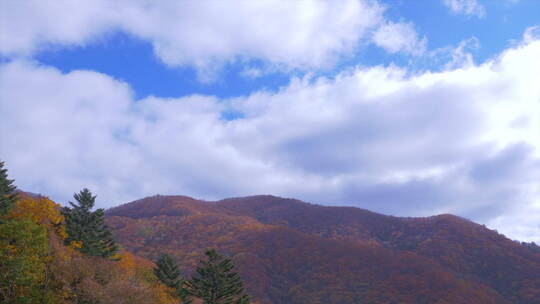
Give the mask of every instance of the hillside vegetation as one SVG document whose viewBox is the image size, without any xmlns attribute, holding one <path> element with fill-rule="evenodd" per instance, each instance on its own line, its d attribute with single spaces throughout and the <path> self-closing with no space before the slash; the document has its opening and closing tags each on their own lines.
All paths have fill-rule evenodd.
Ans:
<svg viewBox="0 0 540 304">
<path fill-rule="evenodd" d="M 0 225 L 0 297 L 7 303 L 108 303 L 112 304 L 159 303 L 177 303 L 164 285 L 160 284 L 152 273 L 153 262 L 135 256 L 124 250 L 118 254 L 118 261 L 85 255 L 78 250 L 79 245 L 75 243 L 65 245 L 66 234 L 65 221 L 58 204 L 44 197 L 33 197 L 19 193 L 19 199 Z"/>
<path fill-rule="evenodd" d="M 182 196 L 156 196 L 143 199 L 108 210 L 94 209 L 96 196 L 86 189 L 76 193 L 69 207 L 63 207 L 45 197 L 17 191 L 0 161 L 0 303 L 13 304 L 53 303 L 92 304 L 152 303 L 213 304 L 421 303 L 513 303 L 534 304 L 540 299 L 540 247 L 533 243 L 519 243 L 485 227 L 452 215 L 442 215 L 423 218 L 404 218 L 387 216 L 352 207 L 327 207 L 271 196 L 256 196 L 208 202 Z"/>
<path fill-rule="evenodd" d="M 190 273 L 206 248 L 215 247 L 233 257 L 247 286 L 247 291 L 262 303 L 536 303 L 540 297 L 540 251 L 537 245 L 518 243 L 480 225 L 452 215 L 443 215 L 424 218 L 403 218 L 386 216 L 353 207 L 326 207 L 270 196 L 235 198 L 214 202 L 199 201 L 185 196 L 154 196 L 108 210 L 106 214 L 117 239 L 125 248 L 145 258 L 153 259 L 161 252 L 166 252 L 176 257 L 182 269 Z"/>
</svg>

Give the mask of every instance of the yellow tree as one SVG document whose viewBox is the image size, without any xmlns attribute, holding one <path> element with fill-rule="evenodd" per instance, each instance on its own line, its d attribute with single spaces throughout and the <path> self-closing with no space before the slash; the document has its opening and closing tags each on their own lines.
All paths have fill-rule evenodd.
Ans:
<svg viewBox="0 0 540 304">
<path fill-rule="evenodd" d="M 19 220 L 12 219 L 3 222 L 0 226 L 0 303 L 38 303 L 42 296 L 42 284 L 45 280 L 46 258 L 48 254 L 48 241 L 46 229 L 40 225 L 30 220 L 26 219 Z"/>
</svg>

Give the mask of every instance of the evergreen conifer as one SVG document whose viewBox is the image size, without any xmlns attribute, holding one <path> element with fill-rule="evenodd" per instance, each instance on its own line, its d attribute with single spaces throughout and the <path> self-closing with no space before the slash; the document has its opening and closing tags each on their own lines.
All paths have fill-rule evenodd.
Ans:
<svg viewBox="0 0 540 304">
<path fill-rule="evenodd" d="M 156 276 L 162 283 L 171 288 L 178 289 L 183 281 L 181 275 L 180 271 L 174 259 L 168 254 L 162 254 L 156 262 L 156 266 L 154 269 L 154 273 Z"/>
<path fill-rule="evenodd" d="M 250 303 L 249 297 L 243 293 L 243 283 L 238 273 L 234 272 L 234 266 L 231 260 L 221 255 L 214 249 L 210 249 L 205 252 L 207 259 L 206 261 L 201 261 L 196 270 L 196 274 L 191 280 L 186 283 L 186 288 L 188 293 L 193 296 L 202 299 L 205 304 L 246 304 Z"/>
<path fill-rule="evenodd" d="M 157 278 L 164 284 L 168 287 L 174 289 L 175 295 L 181 299 L 181 303 L 186 304 L 192 303 L 188 293 L 184 288 L 185 281 L 182 276 L 176 262 L 172 256 L 168 254 L 162 254 L 156 262 L 156 266 L 154 269 L 154 273 Z"/>
<path fill-rule="evenodd" d="M 15 192 L 16 188 L 13 184 L 13 180 L 8 179 L 7 171 L 4 167 L 4 162 L 0 162 L 0 216 L 6 215 L 11 208 L 15 203 L 17 199 L 17 193 Z"/>
<path fill-rule="evenodd" d="M 66 243 L 79 243 L 81 252 L 88 255 L 106 258 L 111 258 L 115 256 L 118 251 L 118 246 L 112 236 L 112 233 L 104 222 L 104 210 L 100 208 L 95 211 L 91 211 L 95 203 L 95 198 L 89 190 L 85 188 L 80 192 L 74 195 L 74 197 L 77 203 L 69 202 L 72 208 L 67 207 L 63 208 L 62 212 L 65 217 L 67 235 Z"/>
</svg>

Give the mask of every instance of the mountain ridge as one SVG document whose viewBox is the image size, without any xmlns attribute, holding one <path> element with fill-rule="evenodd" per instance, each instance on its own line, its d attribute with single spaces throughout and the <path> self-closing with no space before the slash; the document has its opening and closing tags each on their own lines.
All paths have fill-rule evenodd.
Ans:
<svg viewBox="0 0 540 304">
<path fill-rule="evenodd" d="M 533 247 L 529 248 L 481 225 L 455 215 L 445 214 L 428 217 L 407 218 L 384 215 L 354 207 L 319 206 L 294 199 L 265 195 L 251 196 L 213 201 L 204 201 L 185 196 L 166 196 L 159 195 L 145 198 L 107 210 L 108 221 L 120 242 L 129 250 L 152 260 L 159 250 L 174 254 L 187 272 L 191 270 L 202 248 L 217 247 L 233 257 L 248 280 L 247 288 L 262 303 L 317 303 L 313 298 L 325 303 L 349 303 L 355 297 L 377 301 L 387 298 L 397 301 L 421 303 L 422 290 L 430 290 L 431 294 L 444 299 L 444 295 L 429 286 L 440 283 L 437 278 L 446 278 L 448 293 L 447 298 L 450 304 L 460 292 L 481 300 L 466 303 L 532 303 L 540 297 L 540 253 Z M 402 272 L 407 274 L 404 281 L 409 282 L 413 292 L 406 293 L 401 287 L 390 295 L 387 291 L 400 284 L 396 281 Z M 360 282 L 378 282 L 378 287 L 349 286 L 340 278 L 348 278 Z M 381 277 L 365 268 L 370 264 L 392 277 Z M 473 290 L 462 287 L 463 281 L 483 292 L 474 296 Z M 366 265 L 358 265 L 355 256 L 366 256 Z M 352 255 L 331 247 L 350 248 Z M 301 271 L 307 267 L 321 270 L 318 272 Z M 348 267 L 363 269 L 353 273 L 347 271 Z M 334 291 L 330 290 L 334 281 L 347 287 L 334 286 Z M 425 268 L 433 271 L 437 276 L 428 276 Z M 291 258 L 296 255 L 305 257 L 306 261 Z M 313 302 L 301 302 L 302 297 L 309 298 Z M 423 281 L 425 277 L 431 277 L 431 283 Z M 405 265 L 395 264 L 394 260 L 400 260 Z M 286 286 L 279 285 L 279 281 L 287 282 Z M 259 269 L 253 265 L 265 265 Z M 271 251 L 275 256 L 267 255 Z"/>
</svg>

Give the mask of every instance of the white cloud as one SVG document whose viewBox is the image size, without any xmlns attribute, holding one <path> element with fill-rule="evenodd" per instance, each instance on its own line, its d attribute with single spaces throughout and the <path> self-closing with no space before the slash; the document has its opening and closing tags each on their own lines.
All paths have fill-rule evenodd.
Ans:
<svg viewBox="0 0 540 304">
<path fill-rule="evenodd" d="M 486 13 L 485 8 L 475 0 L 443 0 L 443 3 L 455 13 L 479 17 L 477 18 L 481 18 L 485 17 Z"/>
<path fill-rule="evenodd" d="M 32 0 L 28 1 L 0 1 L 0 53 L 9 56 L 29 55 L 46 47 L 84 45 L 101 38 L 105 32 L 123 31 L 152 43 L 156 55 L 169 66 L 190 65 L 198 68 L 202 79 L 212 78 L 212 73 L 222 65 L 237 60 L 262 60 L 291 69 L 315 69 L 329 67 L 341 56 L 345 56 L 353 51 L 368 32 L 382 21 L 383 9 L 374 1 L 349 0 L 329 1 L 319 0 L 305 1 L 168 1 L 131 0 L 51 1 Z"/>
<path fill-rule="evenodd" d="M 240 74 L 244 77 L 253 79 L 261 77 L 264 73 L 265 72 L 261 69 L 256 67 L 247 67 L 243 69 Z"/>
<path fill-rule="evenodd" d="M 454 70 L 408 76 L 406 71 L 396 67 L 357 68 L 342 73 L 333 78 L 297 79 L 277 93 L 258 92 L 244 98 L 225 100 L 202 96 L 167 99 L 155 97 L 135 101 L 128 85 L 105 75 L 89 71 L 65 73 L 20 59 L 0 65 L 0 135 L 2 142 L 0 153 L 17 185 L 26 190 L 47 194 L 63 203 L 81 187 L 88 186 L 98 194 L 101 206 L 116 204 L 153 194 L 184 194 L 209 199 L 240 195 L 268 193 L 294 197 L 320 203 L 350 204 L 382 212 L 400 215 L 428 215 L 441 212 L 452 212 L 485 223 L 514 238 L 540 241 L 540 228 L 530 224 L 540 222 L 538 208 L 540 164 L 540 110 L 540 69 L 540 41 L 529 39 L 482 65 L 466 65 Z M 231 110 L 243 112 L 244 118 L 231 121 L 220 120 L 222 111 Z"/>
<path fill-rule="evenodd" d="M 384 49 L 390 53 L 395 53 L 399 52 L 408 53 L 414 55 L 422 55 L 425 51 L 427 42 L 427 38 L 419 39 L 418 35 L 415 30 L 413 25 L 410 23 L 395 23 L 389 22 L 379 27 L 373 34 L 373 41 L 376 45 Z"/>
<path fill-rule="evenodd" d="M 475 55 L 481 48 L 480 40 L 473 36 L 469 38 L 462 40 L 455 44 L 437 48 L 429 51 L 426 51 L 423 56 L 419 56 L 409 60 L 409 67 L 422 67 L 426 70 L 429 70 L 433 72 L 440 71 L 446 71 L 458 69 L 467 69 L 475 66 Z M 512 45 L 517 46 L 524 41 L 520 39 L 519 42 L 516 42 Z"/>
<path fill-rule="evenodd" d="M 27 56 L 41 49 L 57 45 L 64 45 L 73 46 L 86 44 L 113 27 L 116 18 L 115 9 L 110 2 L 101 0 L 89 1 L 71 1 L 67 0 L 51 1 L 16 1 L 8 0 L 0 2 L 0 53 L 6 56 Z"/>
<path fill-rule="evenodd" d="M 474 60 L 473 55 L 471 51 L 479 50 L 480 46 L 479 40 L 475 37 L 461 41 L 457 47 L 450 50 L 451 60 L 445 64 L 445 68 L 450 70 L 460 68 L 466 68 L 474 66 Z"/>
<path fill-rule="evenodd" d="M 523 41 L 527 43 L 530 42 L 532 42 L 536 40 L 540 40 L 540 26 L 536 25 L 538 26 L 532 26 L 527 28 L 524 32 L 523 37 Z"/>
</svg>

